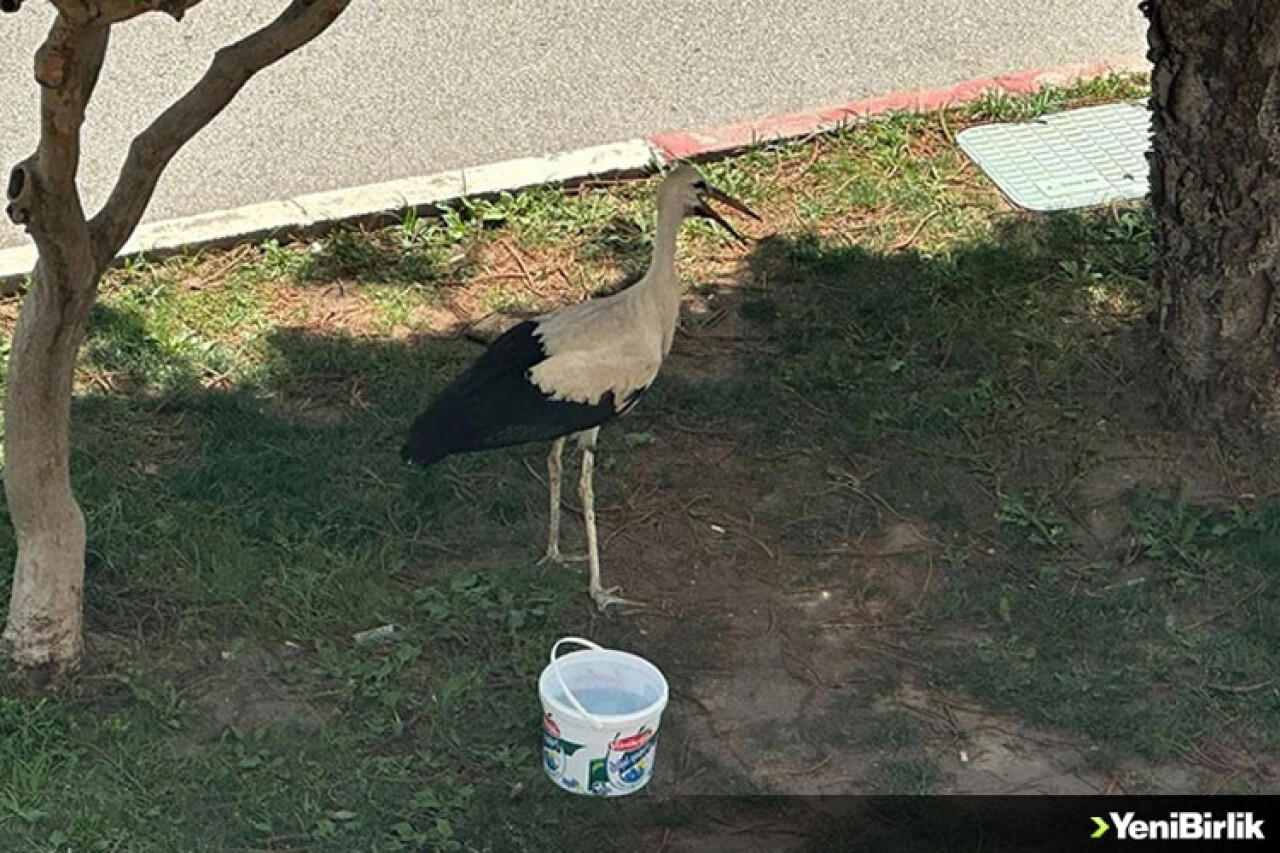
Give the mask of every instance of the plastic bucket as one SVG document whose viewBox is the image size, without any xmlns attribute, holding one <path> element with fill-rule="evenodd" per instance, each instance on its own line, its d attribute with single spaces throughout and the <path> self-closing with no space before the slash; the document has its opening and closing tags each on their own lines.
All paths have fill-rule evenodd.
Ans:
<svg viewBox="0 0 1280 853">
<path fill-rule="evenodd" d="M 604 648 L 582 638 L 568 637 L 556 642 L 538 683 L 543 712 L 543 765 L 549 777 L 561 788 L 574 793 L 597 796 L 617 796 L 633 793 L 644 786 L 652 775 L 660 718 L 670 696 L 666 679 L 653 664 L 633 654 Z M 557 657 L 560 647 L 566 643 L 586 647 Z"/>
</svg>

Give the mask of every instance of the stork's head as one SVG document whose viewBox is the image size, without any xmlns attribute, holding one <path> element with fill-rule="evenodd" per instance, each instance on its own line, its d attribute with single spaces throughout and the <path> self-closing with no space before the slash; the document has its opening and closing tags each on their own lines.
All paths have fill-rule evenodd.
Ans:
<svg viewBox="0 0 1280 853">
<path fill-rule="evenodd" d="M 684 216 L 694 215 L 711 219 L 727 230 L 738 240 L 746 240 L 708 202 L 714 200 L 756 220 L 761 218 L 744 204 L 723 192 L 709 185 L 703 175 L 693 165 L 681 164 L 668 174 L 659 190 L 659 204 L 661 209 L 677 205 Z"/>
</svg>

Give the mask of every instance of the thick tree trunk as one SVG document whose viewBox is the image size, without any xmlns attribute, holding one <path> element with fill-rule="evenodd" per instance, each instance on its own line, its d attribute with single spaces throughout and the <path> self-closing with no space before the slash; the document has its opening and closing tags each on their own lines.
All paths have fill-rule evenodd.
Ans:
<svg viewBox="0 0 1280 853">
<path fill-rule="evenodd" d="M 1159 319 L 1169 371 L 1168 386 L 1175 409 L 1194 428 L 1235 440 L 1280 442 L 1280 175 L 1280 0 L 1152 0 L 1144 5 L 1150 19 L 1149 56 L 1154 63 L 1151 100 L 1154 119 L 1154 152 L 1151 159 L 1151 199 L 1157 222 Z"/>
</svg>

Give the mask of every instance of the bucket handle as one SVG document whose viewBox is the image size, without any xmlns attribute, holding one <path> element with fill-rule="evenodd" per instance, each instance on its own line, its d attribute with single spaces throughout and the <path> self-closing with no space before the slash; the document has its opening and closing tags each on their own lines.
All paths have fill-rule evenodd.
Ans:
<svg viewBox="0 0 1280 853">
<path fill-rule="evenodd" d="M 557 653 L 562 645 L 568 643 L 599 651 L 604 649 L 594 642 L 578 637 L 564 637 L 554 643 L 550 655 L 550 662 L 558 680 L 559 684 L 575 710 L 591 723 L 596 730 L 601 730 L 605 727 L 596 717 L 588 712 L 569 688 L 558 663 Z"/>
</svg>

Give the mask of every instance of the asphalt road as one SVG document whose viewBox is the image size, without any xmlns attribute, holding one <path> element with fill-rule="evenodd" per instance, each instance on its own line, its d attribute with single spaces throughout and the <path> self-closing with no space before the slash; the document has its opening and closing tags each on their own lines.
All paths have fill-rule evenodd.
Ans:
<svg viewBox="0 0 1280 853">
<path fill-rule="evenodd" d="M 340 188 L 672 130 L 696 128 L 1007 72 L 1140 53 L 1145 49 L 1143 21 L 1133 0 L 726 0 L 358 0 L 320 39 L 254 79 L 230 107 L 174 160 L 157 192 L 147 219 L 162 219 L 310 192 Z M 81 180 L 87 207 L 92 211 L 104 200 L 132 135 L 198 78 L 216 48 L 273 17 L 285 0 L 207 0 L 180 23 L 155 13 L 118 27 L 86 126 Z M 0 165 L 4 170 L 30 152 L 37 137 L 38 88 L 30 76 L 31 57 L 52 18 L 50 3 L 30 0 L 19 14 L 0 18 Z M 0 248 L 27 238 L 5 220 L 0 226 Z"/>
</svg>

